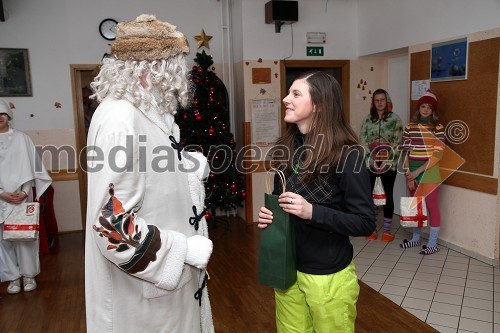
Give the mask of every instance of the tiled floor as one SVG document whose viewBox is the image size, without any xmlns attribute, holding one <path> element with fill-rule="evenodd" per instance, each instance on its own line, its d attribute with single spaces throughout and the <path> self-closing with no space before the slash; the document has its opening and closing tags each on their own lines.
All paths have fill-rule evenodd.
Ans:
<svg viewBox="0 0 500 333">
<path fill-rule="evenodd" d="M 393 232 L 397 236 L 392 243 L 384 243 L 380 241 L 381 230 L 378 240 L 368 241 L 363 237 L 353 238 L 354 256 L 358 277 L 364 282 L 439 331 L 459 333 L 471 332 L 492 333 L 500 333 L 500 268 L 492 266 L 440 245 L 441 252 L 425 256 L 419 254 L 420 247 L 402 249 L 399 245 L 404 238 L 411 238 L 411 234 L 399 225 L 396 215 L 393 224 Z M 426 239 L 422 238 L 422 244 L 426 244 Z"/>
</svg>

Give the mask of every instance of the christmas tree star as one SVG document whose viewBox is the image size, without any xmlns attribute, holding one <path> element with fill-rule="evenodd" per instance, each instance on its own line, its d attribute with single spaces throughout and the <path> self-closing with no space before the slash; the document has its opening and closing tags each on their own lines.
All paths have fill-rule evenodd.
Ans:
<svg viewBox="0 0 500 333">
<path fill-rule="evenodd" d="M 200 35 L 193 36 L 195 37 L 193 38 L 197 41 L 198 45 L 198 49 L 202 47 L 210 48 L 209 46 L 209 42 L 212 38 L 213 36 L 206 35 L 206 34 L 203 28 Z"/>
</svg>

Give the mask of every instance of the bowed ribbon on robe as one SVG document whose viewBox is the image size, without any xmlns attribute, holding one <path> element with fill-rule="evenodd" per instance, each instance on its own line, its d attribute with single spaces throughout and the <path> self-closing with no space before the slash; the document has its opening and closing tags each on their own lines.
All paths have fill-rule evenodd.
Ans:
<svg viewBox="0 0 500 333">
<path fill-rule="evenodd" d="M 189 219 L 189 223 L 193 226 L 196 231 L 198 231 L 199 225 L 199 221 L 202 219 L 206 212 L 206 209 L 204 209 L 198 216 L 196 206 L 193 205 L 192 208 L 194 215 L 194 217 L 190 217 Z"/>
<path fill-rule="evenodd" d="M 208 273 L 205 273 L 205 278 L 204 276 L 203 282 L 201 286 L 194 295 L 194 298 L 199 301 L 199 305 L 201 308 L 201 302 L 202 298 L 203 290 L 206 286 L 206 282 L 209 278 Z"/>
<path fill-rule="evenodd" d="M 180 162 L 181 158 L 181 152 L 183 149 L 183 145 L 175 140 L 174 136 L 170 135 L 169 138 L 172 142 L 171 146 L 175 149 L 177 150 L 178 158 Z"/>
</svg>

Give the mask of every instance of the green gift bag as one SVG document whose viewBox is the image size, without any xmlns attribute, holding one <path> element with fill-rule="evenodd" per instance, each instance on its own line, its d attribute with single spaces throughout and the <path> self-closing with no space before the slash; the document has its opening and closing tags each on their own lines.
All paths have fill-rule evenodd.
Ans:
<svg viewBox="0 0 500 333">
<path fill-rule="evenodd" d="M 279 204 L 277 195 L 270 194 L 269 176 L 269 172 L 266 177 L 267 191 L 265 194 L 265 207 L 273 212 L 273 222 L 267 228 L 262 230 L 261 234 L 258 265 L 258 283 L 282 290 L 286 290 L 296 281 L 297 277 L 295 253 L 295 243 L 293 225 L 290 221 L 290 215 L 282 210 Z M 282 171 L 274 169 L 280 177 L 283 187 L 283 192 L 285 192 L 285 178 Z"/>
</svg>

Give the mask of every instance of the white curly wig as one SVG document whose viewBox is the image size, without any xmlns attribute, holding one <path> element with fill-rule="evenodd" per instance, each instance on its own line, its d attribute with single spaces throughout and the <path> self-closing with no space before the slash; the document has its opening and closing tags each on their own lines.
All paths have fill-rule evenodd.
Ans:
<svg viewBox="0 0 500 333">
<path fill-rule="evenodd" d="M 147 111 L 149 110 L 153 96 L 154 96 L 159 107 L 159 114 L 168 113 L 175 115 L 179 105 L 186 108 L 189 104 L 191 87 L 189 79 L 189 71 L 186 65 L 185 56 L 181 54 L 168 58 L 168 59 L 149 61 L 120 60 L 111 55 L 104 58 L 99 73 L 90 85 L 94 93 L 90 98 L 95 98 L 100 102 L 107 96 L 112 94 L 115 98 L 121 99 L 126 92 L 133 96 L 133 104 L 138 108 L 143 100 Z M 144 88 L 142 82 L 146 83 Z"/>
</svg>

